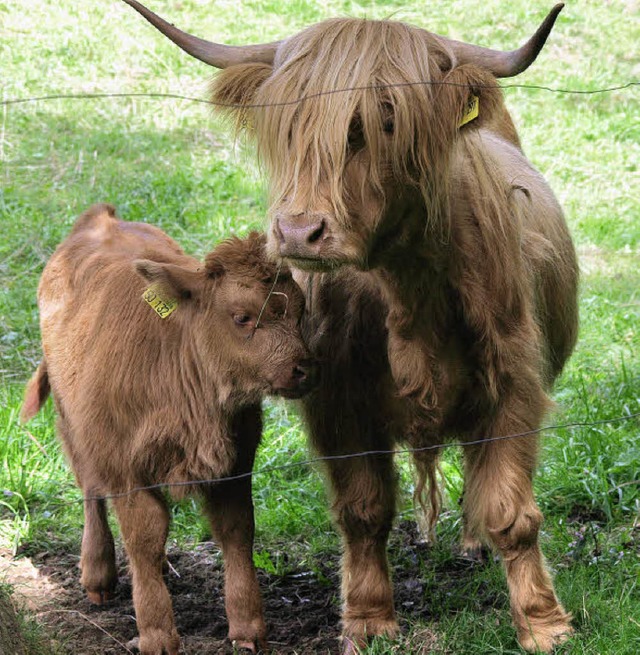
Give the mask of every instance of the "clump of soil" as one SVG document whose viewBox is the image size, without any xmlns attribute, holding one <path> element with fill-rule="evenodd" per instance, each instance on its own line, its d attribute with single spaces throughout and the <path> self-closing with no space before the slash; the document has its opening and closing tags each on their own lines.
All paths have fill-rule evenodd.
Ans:
<svg viewBox="0 0 640 655">
<path fill-rule="evenodd" d="M 338 554 L 333 552 L 310 568 L 300 563 L 309 560 L 303 553 L 296 557 L 295 548 L 288 548 L 287 574 L 281 575 L 259 572 L 272 655 L 332 655 L 339 652 L 340 614 L 340 566 Z M 119 585 L 115 599 L 100 608 L 89 603 L 79 582 L 78 553 L 47 552 L 32 555 L 32 562 L 38 569 L 41 577 L 57 588 L 38 609 L 37 617 L 64 653 L 88 655 L 121 655 L 128 652 L 126 645 L 137 633 L 131 594 L 131 581 L 123 552 L 119 552 Z M 227 625 L 224 610 L 222 558 L 216 544 L 207 541 L 191 549 L 168 548 L 170 568 L 166 578 L 185 655 L 230 654 L 234 651 L 226 639 Z M 469 568 L 478 564 L 453 557 L 430 565 L 430 547 L 422 542 L 413 522 L 403 522 L 393 532 L 390 545 L 391 564 L 393 571 L 396 607 L 405 621 L 419 618 L 436 621 L 440 612 L 456 611 L 457 597 L 456 586 L 468 581 Z M 505 599 L 497 589 L 477 596 L 484 609 L 504 606 Z M 446 588 L 424 582 L 425 566 L 432 566 L 435 578 L 447 581 Z M 440 592 L 447 597 L 435 598 Z"/>
</svg>

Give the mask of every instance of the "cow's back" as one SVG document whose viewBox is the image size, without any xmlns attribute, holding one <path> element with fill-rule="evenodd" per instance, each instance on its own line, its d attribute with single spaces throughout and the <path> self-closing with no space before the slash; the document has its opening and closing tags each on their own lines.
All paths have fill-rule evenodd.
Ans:
<svg viewBox="0 0 640 655">
<path fill-rule="evenodd" d="M 499 282 L 508 285 L 510 277 L 518 277 L 531 287 L 531 299 L 535 306 L 533 310 L 542 333 L 545 367 L 544 375 L 549 385 L 557 376 L 571 353 L 577 339 L 578 321 L 577 295 L 578 269 L 576 254 L 561 207 L 545 179 L 527 160 L 520 149 L 494 133 L 481 129 L 476 135 L 472 135 L 461 141 L 454 165 L 464 172 L 466 194 L 461 203 L 473 206 L 482 194 L 480 188 L 473 188 L 484 172 L 491 181 L 495 197 L 506 194 L 509 207 L 506 222 L 501 225 L 481 226 L 495 231 L 487 240 L 495 245 L 492 255 L 504 261 L 511 257 L 515 268 Z M 511 245 L 518 253 L 500 252 L 500 245 L 506 250 L 509 237 L 503 240 L 503 234 L 511 235 Z M 520 260 L 522 268 L 517 276 L 515 272 L 516 260 Z M 471 209 L 468 213 L 477 217 L 482 214 Z M 481 158 L 470 162 L 472 157 Z"/>
</svg>

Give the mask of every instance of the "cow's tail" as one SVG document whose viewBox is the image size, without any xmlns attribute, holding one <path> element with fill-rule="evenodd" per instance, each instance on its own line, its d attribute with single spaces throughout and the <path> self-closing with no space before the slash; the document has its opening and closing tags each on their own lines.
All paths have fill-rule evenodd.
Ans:
<svg viewBox="0 0 640 655">
<path fill-rule="evenodd" d="M 43 358 L 27 385 L 23 402 L 20 414 L 21 423 L 25 423 L 35 416 L 44 404 L 50 393 L 50 385 L 46 362 L 46 359 Z"/>
<path fill-rule="evenodd" d="M 442 497 L 438 483 L 439 461 L 439 453 L 436 449 L 413 452 L 414 465 L 417 473 L 413 497 L 418 528 L 421 538 L 426 542 L 431 543 L 435 542 L 435 527 L 439 514 L 442 501 Z"/>
</svg>

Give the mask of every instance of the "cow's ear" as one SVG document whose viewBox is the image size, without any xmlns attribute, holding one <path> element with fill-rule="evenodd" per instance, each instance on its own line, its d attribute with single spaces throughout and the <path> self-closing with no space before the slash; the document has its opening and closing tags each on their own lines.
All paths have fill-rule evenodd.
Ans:
<svg viewBox="0 0 640 655">
<path fill-rule="evenodd" d="M 151 284 L 155 284 L 171 298 L 184 300 L 194 297 L 200 288 L 202 279 L 202 274 L 177 265 L 140 259 L 133 262 L 134 269 L 144 279 Z"/>
<path fill-rule="evenodd" d="M 221 71 L 213 80 L 210 87 L 211 101 L 219 109 L 235 116 L 238 129 L 246 127 L 251 124 L 251 107 L 258 89 L 272 73 L 273 69 L 269 64 L 250 63 L 231 66 Z"/>
<path fill-rule="evenodd" d="M 472 130 L 477 128 L 490 126 L 499 127 L 506 121 L 510 123 L 510 119 L 504 107 L 501 90 L 495 77 L 486 71 L 473 65 L 466 64 L 453 69 L 446 74 L 438 88 L 437 95 L 434 105 L 438 107 L 440 112 L 440 128 L 454 134 L 460 130 Z"/>
</svg>

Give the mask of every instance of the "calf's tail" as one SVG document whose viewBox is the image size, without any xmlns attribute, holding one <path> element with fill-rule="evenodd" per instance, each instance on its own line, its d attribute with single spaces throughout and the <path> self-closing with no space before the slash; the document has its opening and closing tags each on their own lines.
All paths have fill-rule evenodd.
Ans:
<svg viewBox="0 0 640 655">
<path fill-rule="evenodd" d="M 47 369 L 46 360 L 43 358 L 27 385 L 23 402 L 20 414 L 21 423 L 25 423 L 35 416 L 44 404 L 50 393 L 50 384 Z"/>
</svg>

